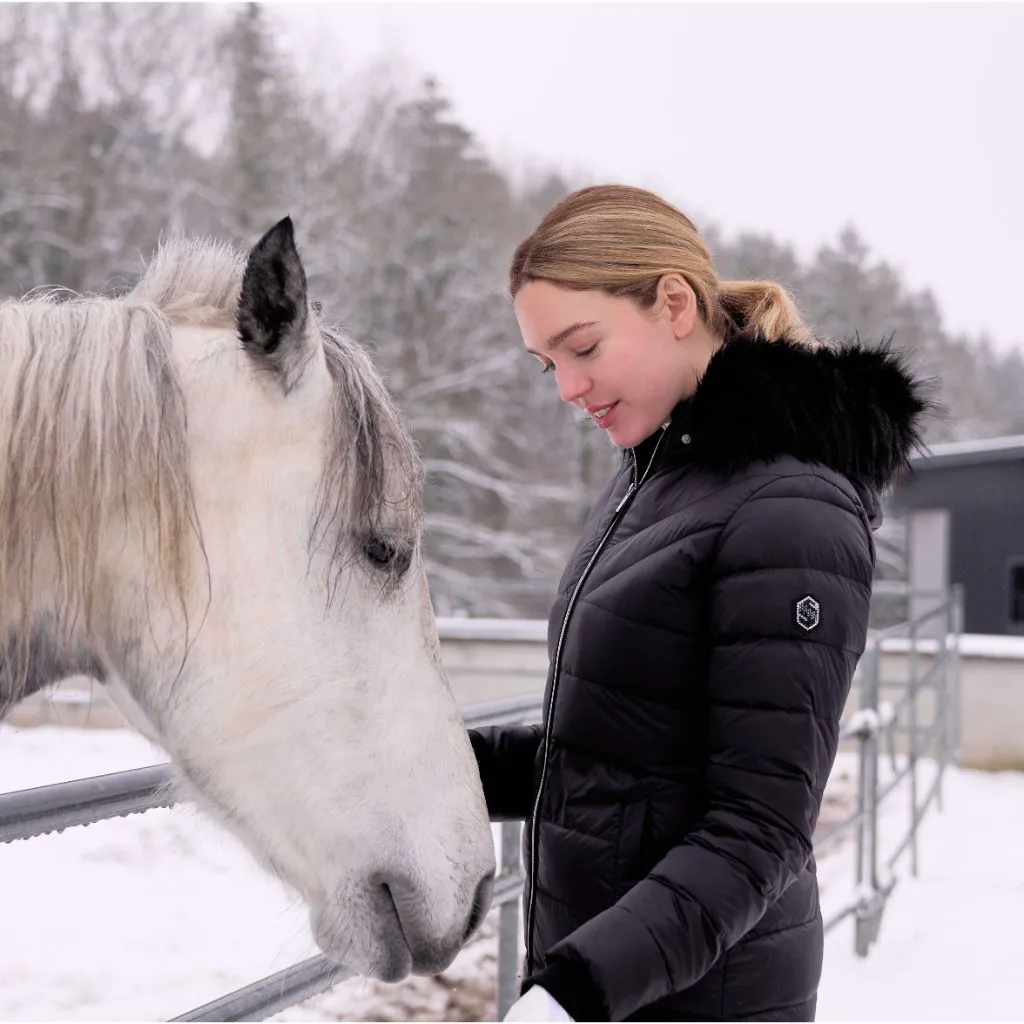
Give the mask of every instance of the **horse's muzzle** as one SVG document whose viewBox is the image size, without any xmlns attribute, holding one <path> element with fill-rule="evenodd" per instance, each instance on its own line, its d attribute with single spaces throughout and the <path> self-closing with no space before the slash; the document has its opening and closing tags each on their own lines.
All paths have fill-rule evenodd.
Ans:
<svg viewBox="0 0 1024 1024">
<path fill-rule="evenodd" d="M 493 875 L 489 873 L 478 882 L 465 919 L 457 923 L 443 936 L 432 935 L 426 926 L 422 894 L 400 876 L 377 880 L 381 890 L 390 904 L 410 959 L 412 973 L 424 975 L 438 974 L 447 968 L 478 928 L 489 910 L 493 889 Z"/>
</svg>

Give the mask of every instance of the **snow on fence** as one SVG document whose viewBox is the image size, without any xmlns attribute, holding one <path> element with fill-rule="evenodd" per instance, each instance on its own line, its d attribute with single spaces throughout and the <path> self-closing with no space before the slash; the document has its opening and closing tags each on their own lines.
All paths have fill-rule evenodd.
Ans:
<svg viewBox="0 0 1024 1024">
<path fill-rule="evenodd" d="M 841 820 L 820 829 L 814 840 L 816 853 L 823 853 L 852 834 L 855 863 L 855 887 L 850 899 L 824 923 L 826 932 L 853 916 L 855 951 L 865 957 L 877 937 L 884 908 L 896 882 L 895 868 L 908 851 L 913 875 L 917 874 L 917 829 L 934 801 L 941 807 L 943 771 L 948 763 L 959 763 L 959 645 L 962 617 L 962 593 L 958 586 L 947 592 L 915 595 L 915 608 L 928 607 L 914 618 L 869 635 L 841 736 L 842 744 L 855 747 L 858 769 L 855 808 Z M 173 805 L 170 765 L 163 764 L 0 795 L 0 844 L 104 820 Z M 261 1020 L 332 987 L 347 977 L 345 970 L 317 955 L 172 1019 L 179 1021 L 220 1021 Z M 519 899 L 524 879 L 520 858 L 520 822 L 501 824 L 500 865 L 492 902 L 499 907 L 497 1003 L 499 1020 L 517 996 Z M 540 720 L 540 693 L 472 704 L 462 710 L 468 727 Z M 905 780 L 909 781 L 911 824 L 891 855 L 883 860 L 879 853 L 879 809 Z M 901 678 L 881 676 L 881 654 L 888 643 L 910 640 Z M 922 795 L 918 768 L 922 758 L 931 758 L 938 767 Z M 936 652 L 923 667 L 916 653 L 921 639 L 930 638 Z M 887 752 L 892 765 L 884 781 L 878 767 Z M 919 698 L 927 692 L 929 715 L 923 720 Z M 879 584 L 875 593 L 891 594 L 893 587 Z M 898 738 L 905 753 L 898 765 L 896 751 Z"/>
</svg>

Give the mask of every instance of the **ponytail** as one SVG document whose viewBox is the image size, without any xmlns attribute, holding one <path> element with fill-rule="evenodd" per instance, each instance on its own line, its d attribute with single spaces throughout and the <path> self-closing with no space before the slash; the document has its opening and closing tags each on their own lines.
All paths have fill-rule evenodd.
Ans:
<svg viewBox="0 0 1024 1024">
<path fill-rule="evenodd" d="M 784 337 L 802 343 L 812 343 L 811 333 L 804 322 L 791 295 L 778 283 L 763 281 L 720 281 L 718 287 L 718 307 L 736 330 L 757 332 L 770 342 Z"/>
</svg>

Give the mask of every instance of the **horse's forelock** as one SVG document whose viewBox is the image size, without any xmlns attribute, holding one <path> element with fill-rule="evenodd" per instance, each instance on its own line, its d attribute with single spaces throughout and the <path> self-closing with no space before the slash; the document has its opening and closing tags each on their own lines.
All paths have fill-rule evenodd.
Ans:
<svg viewBox="0 0 1024 1024">
<path fill-rule="evenodd" d="M 327 365 L 334 382 L 335 395 L 323 477 L 314 526 L 314 542 L 326 542 L 332 553 L 332 572 L 335 579 L 354 555 L 353 538 L 357 543 L 378 535 L 403 543 L 414 542 L 422 521 L 422 465 L 413 440 L 402 423 L 398 410 L 364 349 L 341 333 L 322 325 Z"/>
<path fill-rule="evenodd" d="M 175 237 L 163 242 L 148 264 L 143 275 L 129 294 L 135 299 L 150 303 L 161 311 L 175 324 L 189 324 L 213 328 L 234 326 L 246 257 L 232 246 L 212 240 L 200 240 Z"/>
</svg>

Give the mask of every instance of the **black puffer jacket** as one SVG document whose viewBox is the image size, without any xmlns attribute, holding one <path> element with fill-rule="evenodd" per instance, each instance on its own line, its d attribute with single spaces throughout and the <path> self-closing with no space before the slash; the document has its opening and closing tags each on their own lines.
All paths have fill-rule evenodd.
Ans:
<svg viewBox="0 0 1024 1024">
<path fill-rule="evenodd" d="M 550 666 L 544 726 L 484 729 L 471 734 L 492 819 L 531 818 L 525 831 L 527 960 L 524 989 L 541 983 L 579 1020 L 813 1020 L 824 943 L 811 839 L 837 748 L 838 726 L 868 626 L 878 491 L 907 463 L 927 401 L 895 353 L 850 345 L 815 350 L 739 336 L 714 355 L 694 397 L 677 407 L 669 426 L 631 452 L 595 507 L 561 581 L 549 628 Z"/>
</svg>

